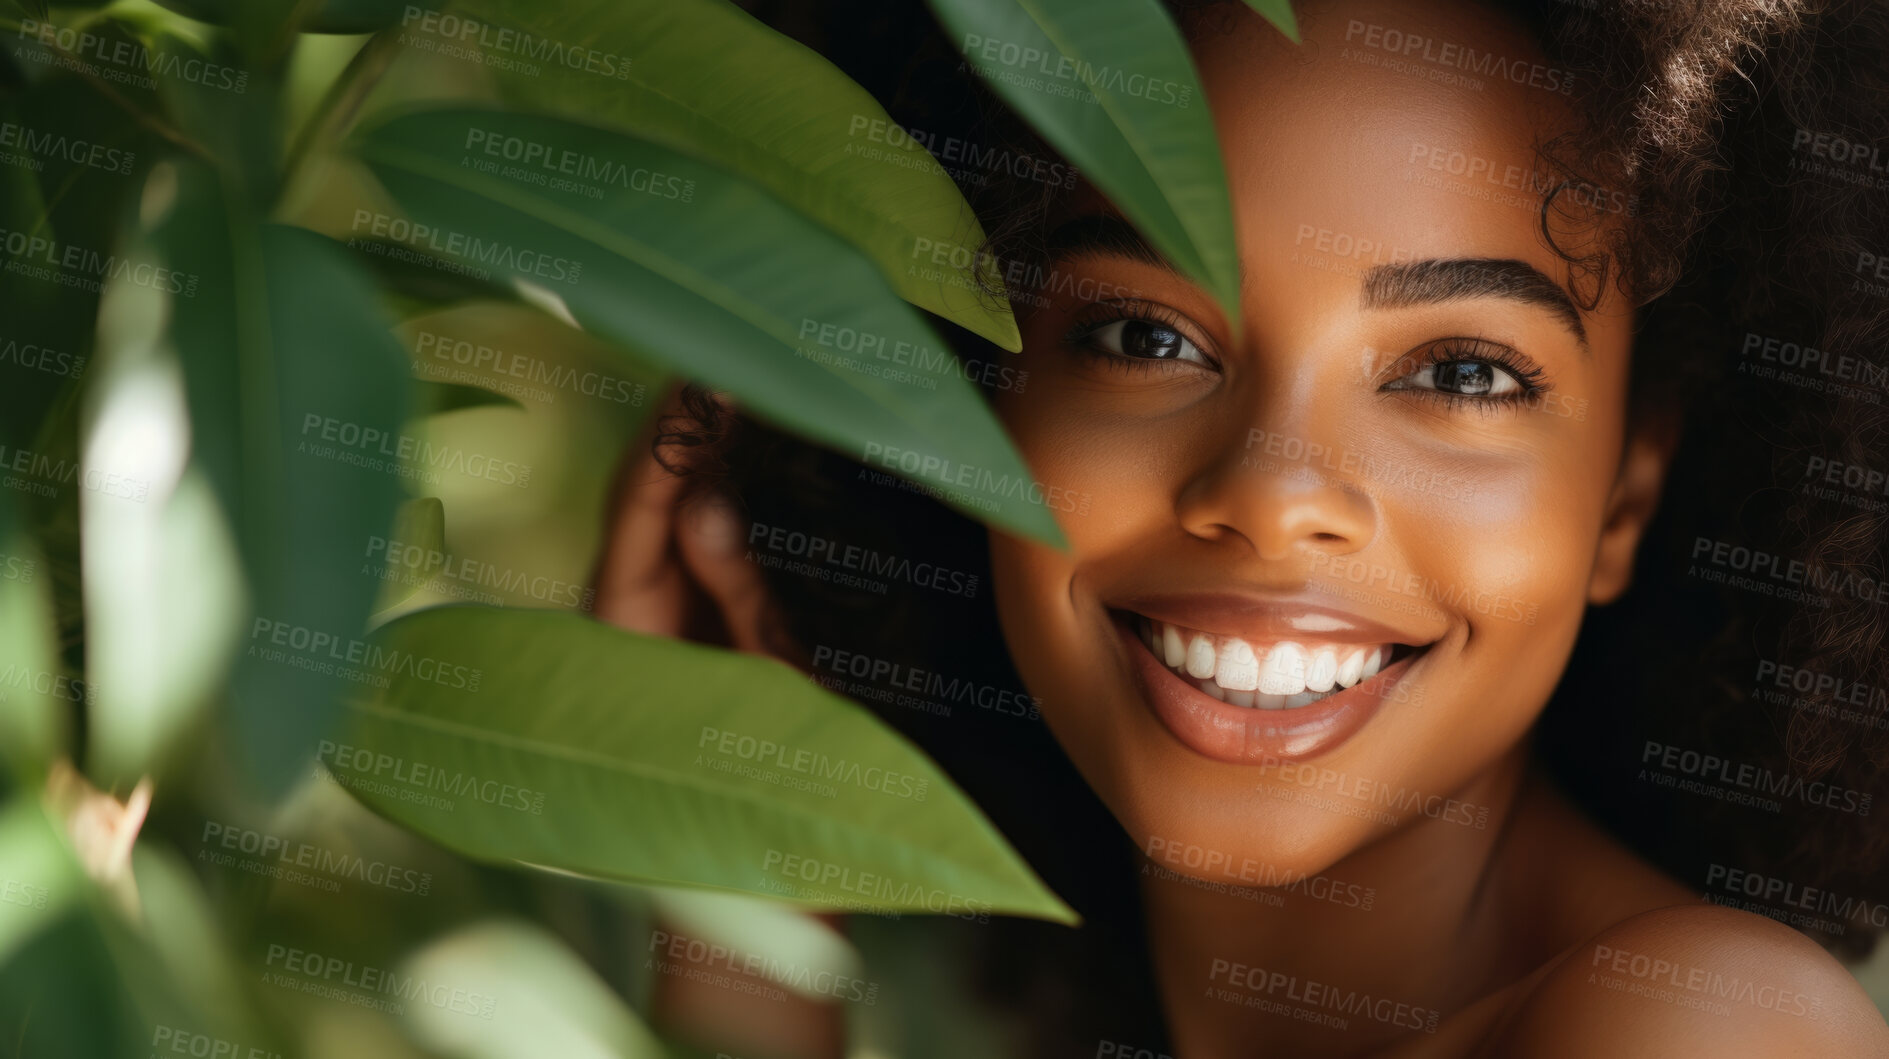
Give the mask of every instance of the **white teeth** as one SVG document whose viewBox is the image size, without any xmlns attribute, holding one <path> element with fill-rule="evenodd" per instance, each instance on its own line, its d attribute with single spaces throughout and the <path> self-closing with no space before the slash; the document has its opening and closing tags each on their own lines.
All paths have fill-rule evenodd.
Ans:
<svg viewBox="0 0 1889 1059">
<path fill-rule="evenodd" d="M 1258 690 L 1270 694 L 1291 696 L 1305 691 L 1306 650 L 1297 643 L 1286 641 L 1275 645 L 1267 655 L 1259 670 Z"/>
<path fill-rule="evenodd" d="M 1332 690 L 1338 671 L 1337 653 L 1335 648 L 1324 646 L 1313 652 L 1308 668 L 1305 685 L 1307 691 L 1324 693 Z"/>
<path fill-rule="evenodd" d="M 1166 665 L 1172 668 L 1180 668 L 1187 658 L 1187 648 L 1178 630 L 1172 625 L 1161 623 L 1161 653 Z"/>
<path fill-rule="evenodd" d="M 1348 653 L 1339 666 L 1335 678 L 1337 685 L 1344 687 L 1350 687 L 1356 684 L 1360 678 L 1365 658 L 1366 651 L 1362 649 L 1355 649 Z"/>
<path fill-rule="evenodd" d="M 1212 640 L 1205 635 L 1195 634 L 1188 644 L 1185 662 L 1185 668 L 1188 675 L 1201 679 L 1209 678 L 1214 674 L 1216 655 Z"/>
<path fill-rule="evenodd" d="M 1260 663 L 1251 645 L 1242 639 L 1234 638 L 1227 641 L 1218 653 L 1213 675 L 1215 682 L 1229 691 L 1251 691 L 1260 687 Z"/>
<path fill-rule="evenodd" d="M 1202 692 L 1237 707 L 1261 709 L 1298 709 L 1378 674 L 1392 657 L 1393 645 L 1352 646 L 1339 644 L 1304 645 L 1290 640 L 1260 647 L 1240 637 L 1207 635 L 1163 622 L 1142 620 L 1140 634 L 1150 651 L 1170 668 L 1184 673 Z"/>
</svg>

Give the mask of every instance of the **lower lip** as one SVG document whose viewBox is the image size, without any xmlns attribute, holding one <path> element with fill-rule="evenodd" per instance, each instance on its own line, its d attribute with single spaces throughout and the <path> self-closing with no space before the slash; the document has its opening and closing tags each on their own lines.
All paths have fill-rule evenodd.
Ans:
<svg viewBox="0 0 1889 1059">
<path fill-rule="evenodd" d="M 1380 706 L 1423 654 L 1418 652 L 1380 671 L 1376 676 L 1303 707 L 1275 710 L 1241 707 L 1219 701 L 1183 680 L 1152 654 L 1132 625 L 1133 617 L 1121 617 L 1114 621 L 1136 668 L 1151 710 L 1180 742 L 1207 758 L 1234 764 L 1262 764 L 1305 760 L 1331 752 L 1347 741 L 1375 716 Z"/>
</svg>

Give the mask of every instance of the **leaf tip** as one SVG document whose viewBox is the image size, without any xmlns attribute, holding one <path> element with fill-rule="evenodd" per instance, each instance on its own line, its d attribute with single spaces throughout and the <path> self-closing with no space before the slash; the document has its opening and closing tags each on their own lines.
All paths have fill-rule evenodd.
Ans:
<svg viewBox="0 0 1889 1059">
<path fill-rule="evenodd" d="M 1006 306 L 998 317 L 993 329 L 994 333 L 985 335 L 1007 352 L 1017 354 L 1022 353 L 1022 342 L 1020 333 L 1011 310 Z"/>
<path fill-rule="evenodd" d="M 1055 898 L 1054 907 L 1051 914 L 1046 917 L 1049 921 L 1075 929 L 1080 928 L 1084 922 L 1081 915 L 1059 898 Z"/>
<path fill-rule="evenodd" d="M 1296 23 L 1296 18 L 1291 6 L 1290 0 L 1247 0 L 1250 7 L 1258 13 L 1296 45 L 1302 42 Z"/>
</svg>

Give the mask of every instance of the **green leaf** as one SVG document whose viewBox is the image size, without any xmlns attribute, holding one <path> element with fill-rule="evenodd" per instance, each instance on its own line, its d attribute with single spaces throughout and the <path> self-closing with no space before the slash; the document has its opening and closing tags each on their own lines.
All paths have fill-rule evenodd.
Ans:
<svg viewBox="0 0 1889 1059">
<path fill-rule="evenodd" d="M 390 685 L 351 708 L 352 727 L 321 756 L 330 773 L 372 809 L 468 856 L 623 882 L 730 890 L 778 897 L 814 907 L 890 911 L 1017 914 L 1071 923 L 1075 914 L 1049 892 L 981 813 L 929 760 L 859 705 L 837 698 L 778 661 L 633 633 L 565 612 L 453 607 L 422 610 L 382 627 L 375 643 Z"/>
<path fill-rule="evenodd" d="M 161 30 L 147 34 L 145 47 L 170 69 L 205 71 L 196 77 L 163 76 L 156 79 L 164 113 L 218 170 L 224 194 L 256 215 L 266 214 L 277 200 L 283 179 L 281 111 L 283 88 L 279 65 L 265 65 L 244 53 L 224 35 L 215 35 L 202 47 L 180 34 Z"/>
<path fill-rule="evenodd" d="M 498 406 L 522 410 L 523 404 L 514 397 L 477 386 L 457 383 L 449 383 L 419 380 L 415 382 L 418 415 L 431 416 L 464 409 Z"/>
<path fill-rule="evenodd" d="M 135 925 L 107 921 L 107 939 L 113 942 L 119 969 L 146 1014 L 168 1010 L 177 1013 L 168 1021 L 173 1027 L 250 1045 L 230 1053 L 234 1055 L 265 1055 L 261 1026 L 244 985 L 254 980 L 251 970 L 238 961 L 220 923 L 217 908 L 188 862 L 175 850 L 143 840 L 133 849 L 132 870 L 136 881 L 141 914 Z"/>
<path fill-rule="evenodd" d="M 336 716 L 338 694 L 354 672 L 349 653 L 356 650 L 377 590 L 372 579 L 357 576 L 371 538 L 386 534 L 403 493 L 399 451 L 408 444 L 400 428 L 412 404 L 409 359 L 375 309 L 373 292 L 352 261 L 329 241 L 304 230 L 252 223 L 233 208 L 215 174 L 195 162 L 177 162 L 171 203 L 154 236 L 189 293 L 173 298 L 170 341 L 183 357 L 194 462 L 211 483 L 240 548 L 252 608 L 229 699 L 240 756 L 264 791 L 278 795 L 303 775 L 301 766 Z"/>
<path fill-rule="evenodd" d="M 432 255 L 420 254 L 389 240 L 358 239 L 352 241 L 361 252 L 356 256 L 374 276 L 383 296 L 399 303 L 402 316 L 414 315 L 433 307 L 474 300 L 517 301 L 517 292 L 509 286 L 439 267 L 439 259 Z"/>
<path fill-rule="evenodd" d="M 49 12 L 47 0 L 7 0 L 8 6 L 30 17 L 41 20 L 47 18 Z"/>
<path fill-rule="evenodd" d="M 212 910 L 193 874 L 175 853 L 156 853 L 142 843 L 132 849 L 132 871 L 103 888 L 87 876 L 73 847 L 49 811 L 34 799 L 16 799 L 0 813 L 0 983 L 0 1037 L 8 1055 L 108 1056 L 152 1054 L 155 1026 L 208 1043 L 215 1039 L 263 1043 L 244 1006 L 243 973 L 237 971 L 214 925 Z M 131 919 L 121 898 L 132 892 L 135 879 L 135 910 Z"/>
<path fill-rule="evenodd" d="M 451 108 L 406 115 L 368 132 L 361 153 L 391 194 L 415 217 L 411 243 L 523 282 L 537 301 L 646 362 L 732 393 L 746 409 L 879 469 L 934 486 L 942 499 L 991 524 L 1061 546 L 1061 530 L 993 413 L 962 375 L 959 363 L 922 317 L 896 298 L 870 262 L 851 247 L 744 180 L 648 141 L 563 120 L 477 109 Z M 407 222 L 387 219 L 373 235 L 399 234 Z M 475 144 L 498 143 L 497 160 Z M 523 161 L 504 161 L 510 149 Z"/>
<path fill-rule="evenodd" d="M 421 497 L 403 503 L 388 540 L 419 550 L 420 561 L 417 568 L 397 557 L 390 557 L 386 565 L 385 585 L 374 608 L 377 613 L 403 602 L 430 580 L 437 568 L 431 557 L 445 555 L 443 502 L 436 497 Z"/>
<path fill-rule="evenodd" d="M 1236 331 L 1239 317 L 1239 276 L 1229 192 L 1215 127 L 1184 40 L 1157 0 L 928 0 L 964 56 L 1000 96 L 1095 184 L 1160 251 L 1214 295 Z"/>
<path fill-rule="evenodd" d="M 80 503 L 89 710 L 87 772 L 109 787 L 159 770 L 196 730 L 220 691 L 242 626 L 243 592 L 233 539 L 204 474 L 187 467 L 190 432 L 177 352 L 159 347 L 169 295 L 153 285 L 136 283 L 132 272 L 107 284 L 101 301 L 98 366 L 94 374 L 83 456 L 86 491 Z M 132 267 L 157 275 L 164 263 L 142 245 L 126 252 Z"/>
<path fill-rule="evenodd" d="M 312 4 L 298 0 L 155 0 L 162 6 L 196 20 L 219 25 L 234 26 L 257 32 L 264 28 L 287 27 L 291 18 L 295 18 L 294 30 L 300 32 L 336 34 L 355 34 L 372 32 L 400 21 L 408 0 L 319 0 Z"/>
<path fill-rule="evenodd" d="M 617 993 L 559 939 L 537 926 L 523 922 L 493 920 L 464 927 L 423 947 L 403 964 L 401 972 L 425 982 L 448 982 L 492 1007 L 490 1018 L 424 1003 L 408 1004 L 401 1018 L 411 1033 L 433 1052 L 467 1059 L 534 1059 L 543 1055 L 566 1059 L 666 1059 L 663 1046 Z"/>
<path fill-rule="evenodd" d="M 0 811 L 0 887 L 7 899 L 0 902 L 0 1036 L 8 1055 L 131 1055 L 137 1044 L 135 1000 L 118 965 L 122 952 L 115 944 L 123 934 L 49 808 L 31 796 L 14 799 Z"/>
<path fill-rule="evenodd" d="M 805 912 L 770 900 L 700 889 L 651 888 L 648 892 L 662 923 L 691 938 L 721 945 L 743 957 L 758 956 L 762 965 L 807 970 L 809 977 L 792 976 L 773 979 L 782 988 L 819 1002 L 833 997 L 812 987 L 812 976 L 863 978 L 863 962 L 847 938 Z"/>
<path fill-rule="evenodd" d="M 453 9 L 488 22 L 486 40 L 512 30 L 517 46 L 489 50 L 505 98 L 559 115 L 630 131 L 714 162 L 763 186 L 786 203 L 860 247 L 878 265 L 901 297 L 1016 352 L 1022 345 L 993 263 L 980 261 L 986 289 L 976 283 L 966 255 L 954 267 L 910 267 L 930 260 L 934 248 L 981 247 L 984 233 L 949 175 L 923 147 L 903 138 L 894 146 L 871 138 L 895 126 L 877 100 L 821 56 L 780 34 L 724 0 L 664 0 L 658 3 L 544 4 L 536 0 L 466 0 Z M 531 59 L 525 48 L 556 48 L 550 60 Z M 426 36 L 424 22 L 407 27 L 410 37 Z"/>
<path fill-rule="evenodd" d="M 137 1003 L 115 965 L 117 954 L 109 947 L 97 920 L 71 909 L 44 933 L 37 935 L 9 961 L 0 962 L 0 1034 L 13 1056 L 134 1056 L 153 1036 L 137 1015 Z"/>
<path fill-rule="evenodd" d="M 1290 0 L 1245 0 L 1249 7 L 1258 13 L 1283 34 L 1296 44 L 1301 42 Z"/>
<path fill-rule="evenodd" d="M 0 808 L 0 887 L 8 898 L 0 903 L 0 965 L 6 965 L 18 949 L 57 924 L 80 895 L 85 881 L 77 864 L 36 798 L 15 798 Z"/>
<path fill-rule="evenodd" d="M 0 344 L 0 444 L 32 448 L 47 414 L 83 376 L 93 349 L 98 300 L 96 271 L 82 267 L 45 268 L 52 260 L 99 261 L 109 257 L 149 158 L 154 138 L 96 83 L 53 64 L 58 54 L 33 38 L 11 41 L 7 50 L 47 61 L 22 63 L 35 80 L 27 90 L 0 101 L 0 121 L 19 129 L 13 154 L 30 156 L 35 167 L 19 164 L 0 166 L 0 229 L 42 241 L 18 256 L 18 264 L 41 266 L 0 272 L 0 305 L 8 306 L 10 325 Z M 98 47 L 111 48 L 132 43 L 115 24 L 97 27 Z M 75 161 L 54 147 L 79 140 L 98 146 Z"/>
<path fill-rule="evenodd" d="M 0 492 L 0 763 L 22 787 L 36 786 L 55 757 L 68 753 L 71 701 L 82 696 L 83 685 L 70 681 L 60 671 L 45 561 L 41 551 L 25 529 L 12 497 Z"/>
</svg>

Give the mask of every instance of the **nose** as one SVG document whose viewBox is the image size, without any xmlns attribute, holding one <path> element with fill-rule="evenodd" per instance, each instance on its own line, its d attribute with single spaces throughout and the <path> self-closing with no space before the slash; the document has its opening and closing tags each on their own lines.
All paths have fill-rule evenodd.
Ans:
<svg viewBox="0 0 1889 1059">
<path fill-rule="evenodd" d="M 1226 447 L 1188 482 L 1177 501 L 1177 512 L 1185 531 L 1202 540 L 1245 542 L 1258 558 L 1274 561 L 1292 558 L 1296 553 L 1340 555 L 1361 551 L 1374 537 L 1378 515 L 1374 501 L 1348 476 L 1343 451 L 1304 437 L 1256 429 Z"/>
</svg>

